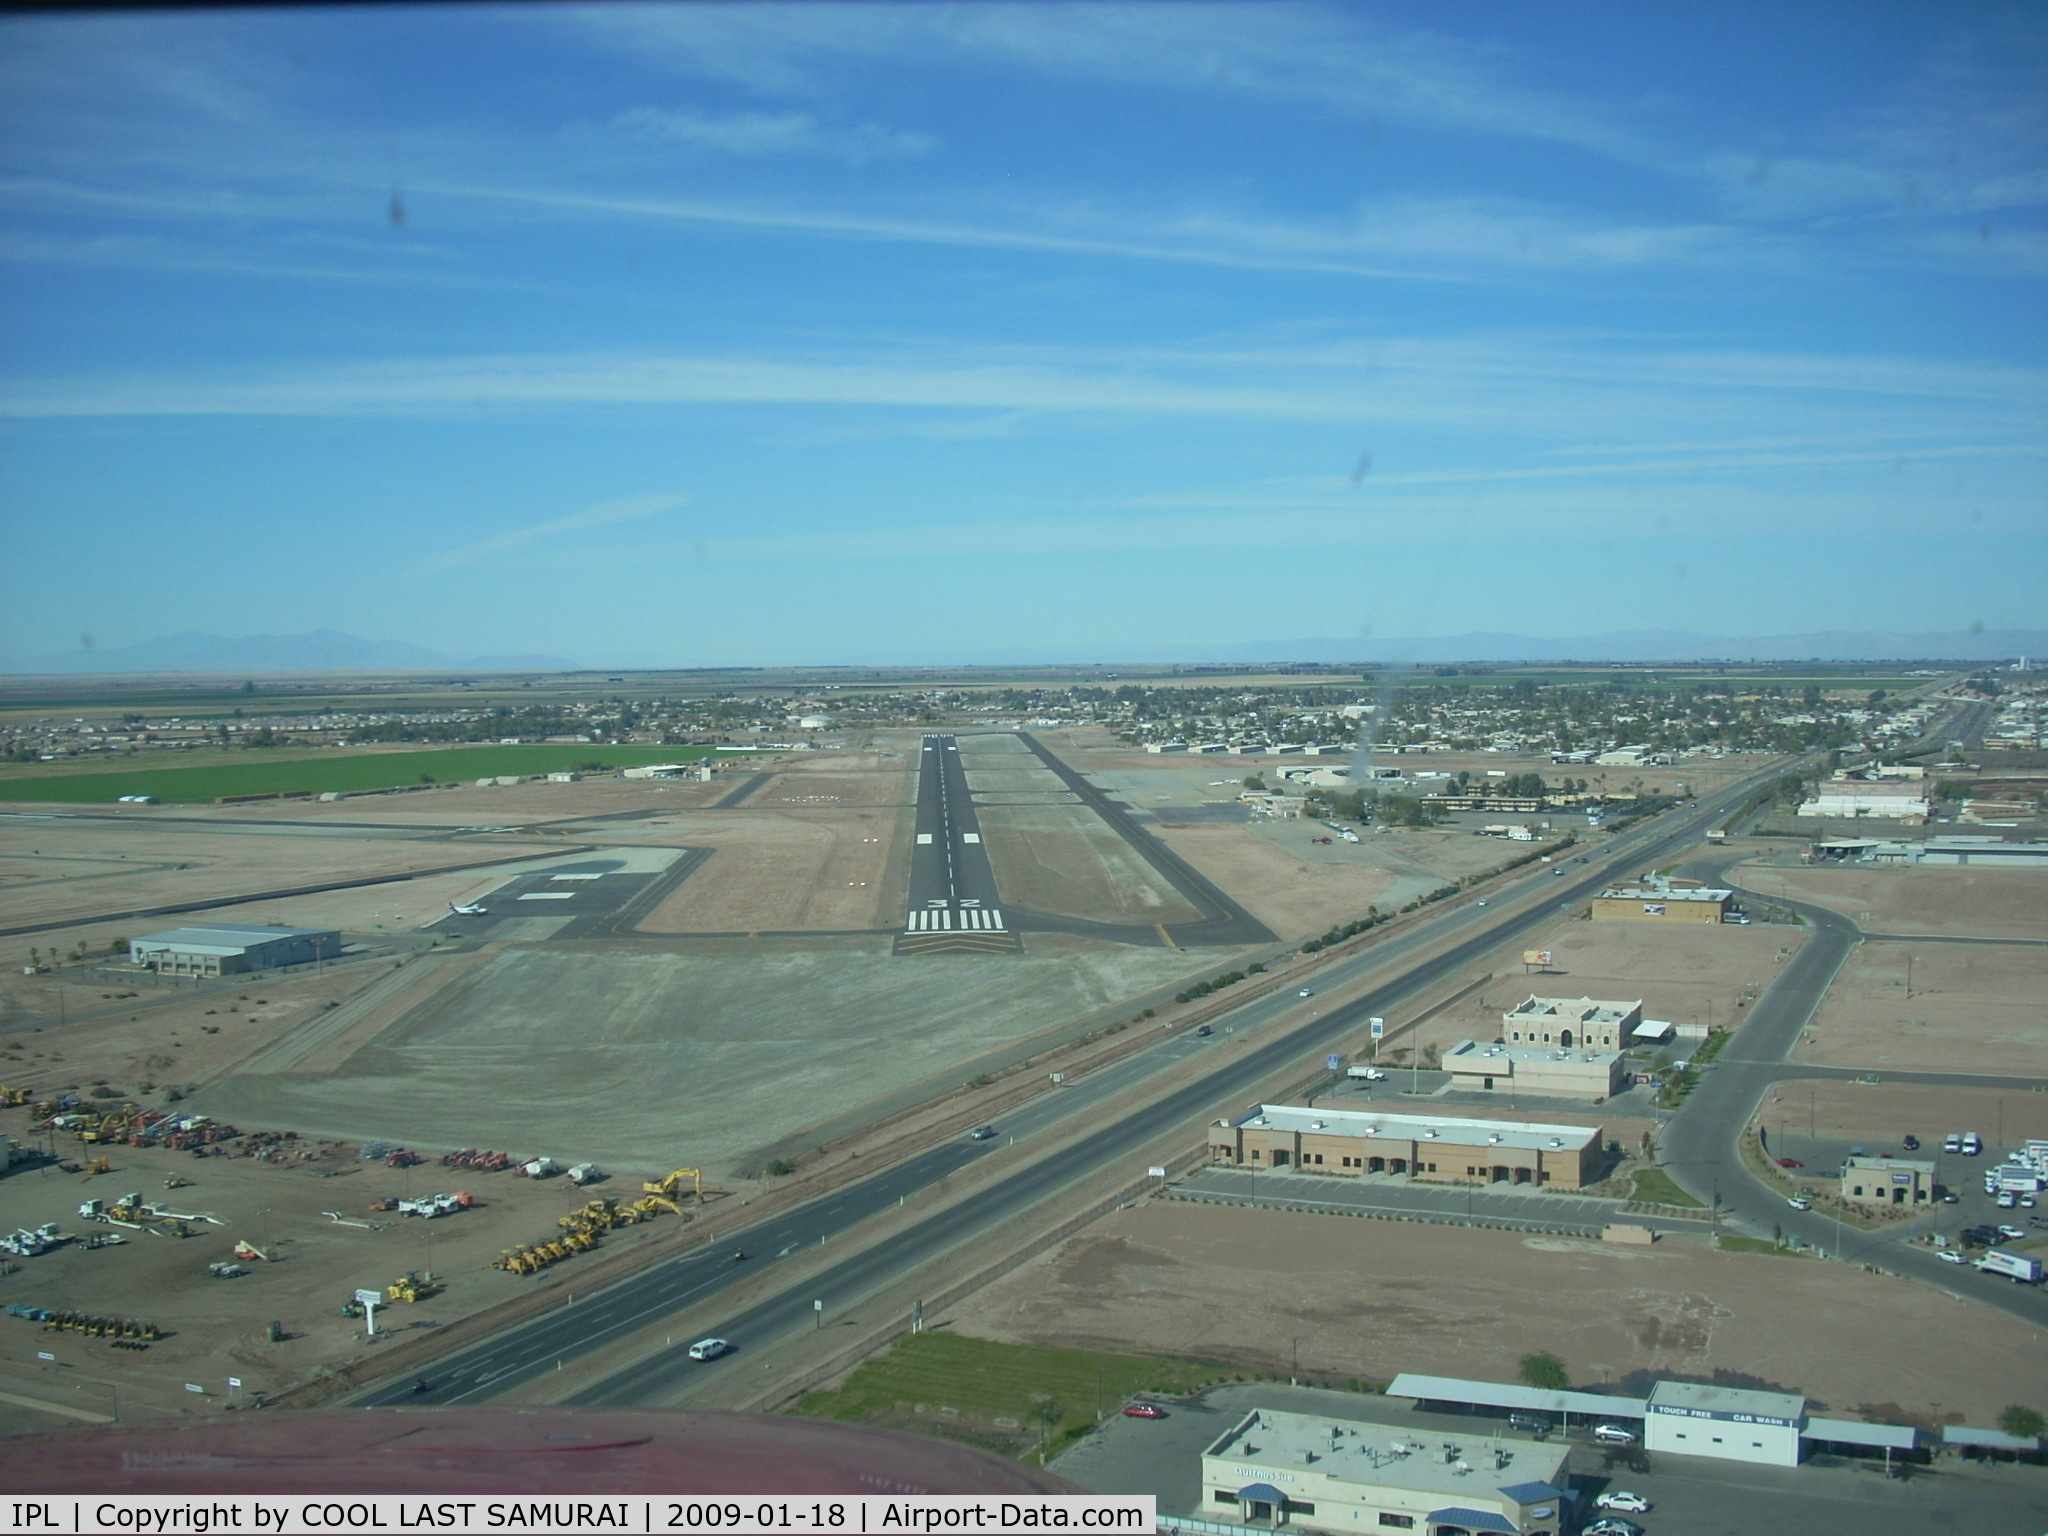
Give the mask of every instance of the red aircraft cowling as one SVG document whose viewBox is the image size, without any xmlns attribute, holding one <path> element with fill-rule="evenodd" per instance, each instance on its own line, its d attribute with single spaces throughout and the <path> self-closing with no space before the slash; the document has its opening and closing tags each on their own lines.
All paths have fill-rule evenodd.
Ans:
<svg viewBox="0 0 2048 1536">
<path fill-rule="evenodd" d="M 397 1409 L 243 1412 L 215 1419 L 157 1422 L 0 1437 L 0 1492 L 56 1494 L 465 1494 L 607 1494 L 862 1495 L 1071 1493 L 1077 1490 L 1057 1477 L 983 1452 L 922 1437 L 819 1420 L 722 1412 L 545 1408 Z"/>
</svg>

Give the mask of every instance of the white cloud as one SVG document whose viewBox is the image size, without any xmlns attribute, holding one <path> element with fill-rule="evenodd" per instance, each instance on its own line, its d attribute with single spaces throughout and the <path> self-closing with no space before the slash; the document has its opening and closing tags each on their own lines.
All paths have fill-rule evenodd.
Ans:
<svg viewBox="0 0 2048 1536">
<path fill-rule="evenodd" d="M 603 502 L 546 522 L 500 533 L 434 556 L 417 566 L 411 574 L 419 576 L 461 566 L 478 564 L 557 536 L 645 519 L 687 504 L 687 495 L 640 495 Z"/>
<path fill-rule="evenodd" d="M 1393 29 L 1345 9 L 1281 4 L 1198 5 L 1088 4 L 859 5 L 822 6 L 592 6 L 566 13 L 567 22 L 589 36 L 686 73 L 730 80 L 766 94 L 819 94 L 837 86 L 849 68 L 877 71 L 911 65 L 1008 68 L 1052 76 L 1289 102 L 1319 114 L 1572 144 L 1633 161 L 1648 153 L 1633 133 L 1595 104 L 1521 85 L 1509 78 L 1501 52 L 1424 31 Z"/>
<path fill-rule="evenodd" d="M 746 112 L 717 118 L 699 112 L 642 106 L 631 109 L 613 118 L 613 126 L 636 136 L 663 144 L 686 146 L 749 158 L 785 155 L 806 155 L 838 159 L 855 165 L 876 159 L 914 156 L 928 152 L 939 142 L 931 135 L 885 129 L 872 123 L 839 128 L 822 124 L 809 113 L 793 111 L 777 113 Z"/>
</svg>

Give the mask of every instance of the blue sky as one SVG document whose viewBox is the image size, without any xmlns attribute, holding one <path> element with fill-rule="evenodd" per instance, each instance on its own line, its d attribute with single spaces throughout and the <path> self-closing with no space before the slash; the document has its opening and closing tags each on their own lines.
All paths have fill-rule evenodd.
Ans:
<svg viewBox="0 0 2048 1536">
<path fill-rule="evenodd" d="M 545 651 L 614 666 L 853 662 L 1317 636 L 2048 627 L 2048 21 L 2031 5 L 530 6 L 20 18 L 0 22 L 0 655 L 17 658 L 192 629 L 234 634 L 333 628 L 464 652 Z"/>
</svg>

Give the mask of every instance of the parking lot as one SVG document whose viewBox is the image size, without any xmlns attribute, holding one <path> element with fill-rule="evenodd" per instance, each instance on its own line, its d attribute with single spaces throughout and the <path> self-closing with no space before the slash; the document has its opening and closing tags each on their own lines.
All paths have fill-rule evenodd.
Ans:
<svg viewBox="0 0 2048 1536">
<path fill-rule="evenodd" d="M 1905 1479 L 1884 1477 L 1882 1466 L 1821 1457 L 1793 1469 L 1657 1454 L 1646 1472 L 1609 1470 L 1604 1449 L 1576 1440 L 1569 1468 L 1575 1491 L 1588 1501 L 1609 1488 L 1625 1488 L 1648 1497 L 1654 1507 L 1648 1515 L 1630 1516 L 1652 1536 L 1747 1536 L 1796 1531 L 1805 1536 L 1922 1536 L 1931 1531 L 1964 1531 L 1992 1536 L 2039 1536 L 2048 1499 L 2048 1469 L 1982 1465 L 1946 1459 Z M 1201 1452 L 1248 1411 L 1260 1407 L 1394 1426 L 1448 1439 L 1489 1437 L 1506 1429 L 1505 1420 L 1416 1412 L 1402 1399 L 1272 1384 L 1221 1387 L 1187 1403 L 1169 1403 L 1166 1420 L 1136 1420 L 1114 1414 L 1053 1464 L 1059 1474 L 1089 1492 L 1157 1495 L 1161 1517 L 1199 1509 Z"/>
</svg>

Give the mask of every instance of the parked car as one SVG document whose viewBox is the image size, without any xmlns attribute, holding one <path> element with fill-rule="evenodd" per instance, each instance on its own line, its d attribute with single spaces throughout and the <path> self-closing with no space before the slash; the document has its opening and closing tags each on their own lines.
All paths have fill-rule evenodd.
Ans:
<svg viewBox="0 0 2048 1536">
<path fill-rule="evenodd" d="M 1519 1412 L 1511 1412 L 1507 1418 L 1510 1428 L 1541 1435 L 1549 1432 L 1553 1427 L 1551 1421 L 1542 1415 Z"/>
<path fill-rule="evenodd" d="M 1377 1082 L 1387 1080 L 1388 1075 L 1385 1070 L 1376 1068 L 1369 1068 L 1359 1075 L 1364 1081 Z"/>
<path fill-rule="evenodd" d="M 1629 1520 L 1616 1516 L 1598 1520 L 1584 1528 L 1584 1536 L 1644 1536 L 1644 1528 Z"/>
<path fill-rule="evenodd" d="M 1796 1159 L 1781 1157 L 1776 1160 L 1776 1165 L 1785 1169 L 1795 1169 L 1803 1167 L 1803 1163 Z"/>
<path fill-rule="evenodd" d="M 2028 1236 L 2027 1230 L 2018 1226 L 2009 1224 L 1999 1224 L 1997 1230 L 2001 1237 L 2010 1240 L 2018 1240 Z"/>
<path fill-rule="evenodd" d="M 1960 1265 L 1967 1263 L 1966 1256 L 1958 1249 L 1949 1248 L 1940 1250 L 1939 1257 L 1942 1261 L 1953 1264 Z"/>
<path fill-rule="evenodd" d="M 1619 1445 L 1634 1445 L 1638 1437 L 1634 1431 L 1625 1426 L 1613 1423 L 1600 1423 L 1591 1430 L 1592 1438 L 1603 1443 Z"/>
<path fill-rule="evenodd" d="M 1135 1401 L 1125 1405 L 1122 1410 L 1125 1416 L 1144 1419 L 1162 1419 L 1168 1416 L 1167 1411 L 1155 1403 L 1143 1401 Z"/>
<path fill-rule="evenodd" d="M 1917 1136 L 1909 1133 L 1903 1137 L 1903 1147 L 1910 1151 L 1919 1150 L 1921 1145 Z"/>
<path fill-rule="evenodd" d="M 1810 1211 L 1811 1203 L 1807 1198 L 1795 1196 L 1788 1199 L 1787 1204 L 1792 1209 L 1802 1211 Z"/>
<path fill-rule="evenodd" d="M 1647 1513 L 1652 1507 L 1651 1501 L 1639 1494 L 1624 1490 L 1614 1490 L 1602 1494 L 1594 1501 L 1599 1508 L 1629 1513 Z"/>
<path fill-rule="evenodd" d="M 714 1337 L 700 1340 L 688 1347 L 687 1355 L 693 1360 L 708 1362 L 730 1352 L 733 1347 L 729 1341 Z"/>
<path fill-rule="evenodd" d="M 1943 1151 L 1950 1154 L 1960 1153 L 1962 1144 L 1961 1133 L 1950 1133 L 1944 1138 Z"/>
</svg>

